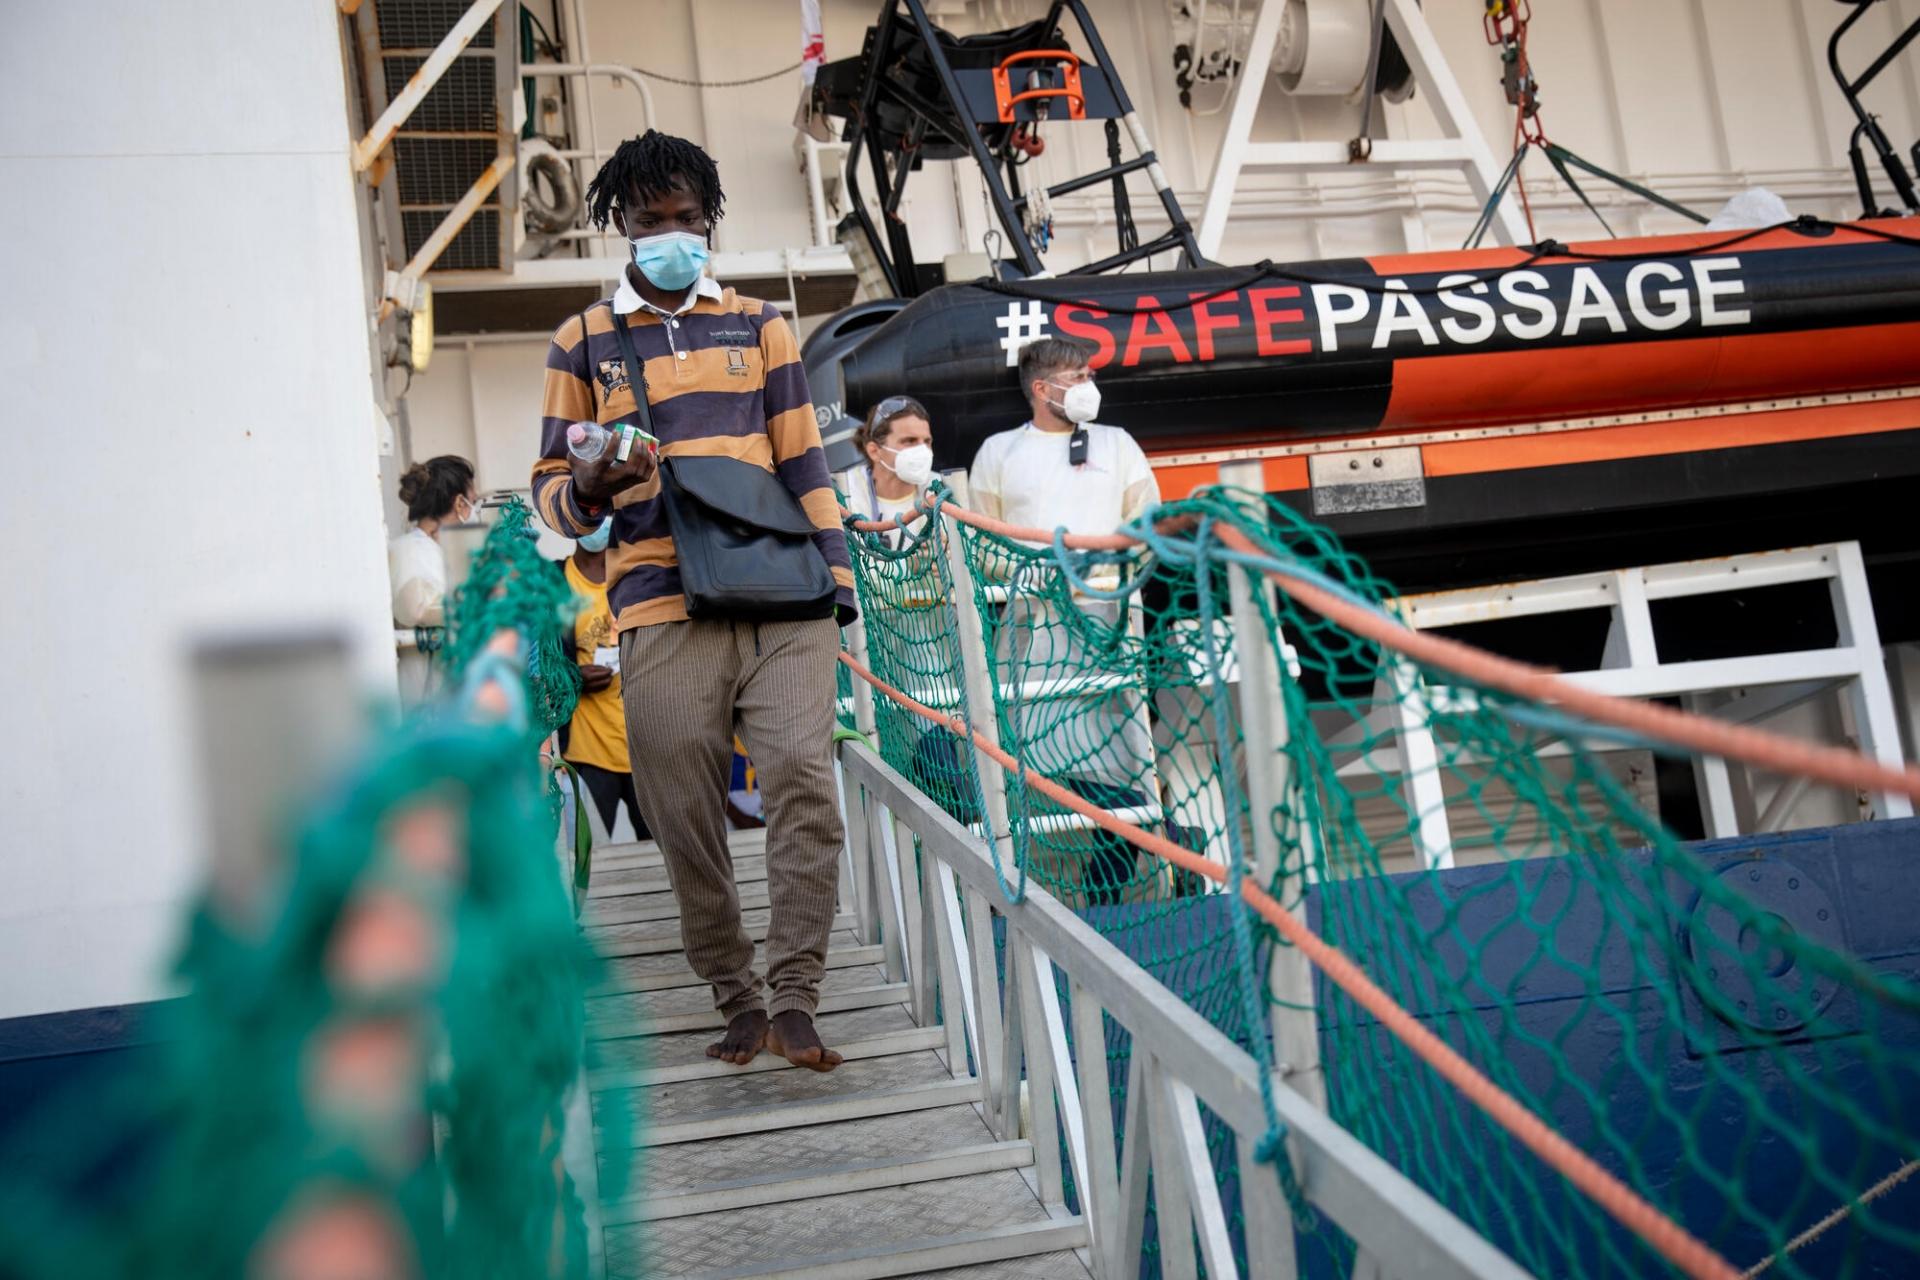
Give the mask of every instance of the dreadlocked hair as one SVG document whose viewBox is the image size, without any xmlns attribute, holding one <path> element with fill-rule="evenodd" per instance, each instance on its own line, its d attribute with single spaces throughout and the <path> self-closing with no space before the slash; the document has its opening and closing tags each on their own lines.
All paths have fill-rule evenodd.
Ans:
<svg viewBox="0 0 1920 1280">
<path fill-rule="evenodd" d="M 710 227 L 721 219 L 724 196 L 715 162 L 702 147 L 685 139 L 650 129 L 644 134 L 623 142 L 597 173 L 587 189 L 590 219 L 595 227 L 605 230 L 614 209 L 635 198 L 643 202 L 680 187 L 699 198 L 704 216 Z"/>
</svg>

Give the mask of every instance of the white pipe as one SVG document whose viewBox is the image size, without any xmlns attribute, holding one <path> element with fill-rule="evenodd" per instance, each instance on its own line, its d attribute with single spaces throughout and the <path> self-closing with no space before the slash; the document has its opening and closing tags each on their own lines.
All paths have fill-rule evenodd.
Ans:
<svg viewBox="0 0 1920 1280">
<path fill-rule="evenodd" d="M 538 63 L 522 66 L 522 76 L 571 76 L 584 80 L 597 74 L 628 82 L 636 88 L 641 98 L 646 127 L 652 128 L 657 117 L 649 85 L 636 69 L 616 64 L 586 63 Z M 598 145 L 589 107 L 588 144 L 594 159 L 609 153 Z M 590 103 L 590 85 L 582 84 L 583 97 Z M 573 152 L 562 152 L 562 156 L 570 156 Z"/>
<path fill-rule="evenodd" d="M 1430 176 L 1413 180 L 1381 172 L 1371 181 L 1332 185 L 1245 187 L 1236 202 L 1236 219 L 1336 217 L 1404 212 L 1477 213 L 1481 205 L 1462 181 L 1449 182 Z M 1061 227 L 1109 226 L 1110 214 L 1101 196 L 1074 195 L 1057 199 L 1053 206 L 1055 220 Z M 1579 211 L 1586 207 L 1557 181 L 1529 186 L 1531 204 L 1536 210 Z M 1781 192 L 1790 202 L 1841 199 L 1851 195 L 1851 187 L 1836 177 L 1823 184 L 1814 179 Z M 1638 199 L 1624 192 L 1589 192 L 1595 203 L 1607 208 L 1638 208 Z M 1701 204 L 1717 203 L 1744 188 L 1730 183 L 1716 190 L 1703 186 L 1690 195 Z M 1175 192 L 1183 204 L 1191 204 L 1196 193 Z M 1764 183 L 1777 190 L 1788 183 Z"/>
<path fill-rule="evenodd" d="M 850 149 L 850 144 L 843 142 L 822 143 L 810 134 L 802 133 L 801 137 L 805 152 L 805 164 L 810 213 L 815 247 L 828 248 L 837 243 L 827 216 L 827 204 L 824 189 L 824 179 L 820 169 L 822 153 L 837 152 L 844 157 Z M 951 168 L 957 174 L 961 166 L 955 165 Z"/>
<path fill-rule="evenodd" d="M 591 64 L 591 54 L 588 42 L 583 0 L 568 0 L 569 18 L 571 37 L 568 49 L 576 63 Z M 589 84 L 583 81 L 581 87 L 585 121 L 585 147 L 591 154 L 588 159 L 598 161 L 598 137 Z M 583 173 L 580 188 L 584 193 L 589 175 Z M 646 100 L 648 119 L 652 119 L 650 99 Z"/>
</svg>

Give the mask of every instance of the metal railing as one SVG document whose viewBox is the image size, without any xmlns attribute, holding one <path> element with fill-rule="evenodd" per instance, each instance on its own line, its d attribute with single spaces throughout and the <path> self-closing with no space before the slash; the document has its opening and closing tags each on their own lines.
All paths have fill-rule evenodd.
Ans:
<svg viewBox="0 0 1920 1280">
<path fill-rule="evenodd" d="M 1091 1242 L 1081 1257 L 1096 1278 L 1133 1280 L 1146 1242 L 1148 1186 L 1152 1181 L 1162 1276 L 1193 1277 L 1202 1261 L 1211 1280 L 1241 1276 L 1227 1228 L 1228 1216 L 1202 1127 L 1201 1105 L 1235 1134 L 1248 1277 L 1277 1280 L 1297 1275 L 1291 1214 L 1274 1171 L 1253 1158 L 1267 1125 L 1255 1059 L 1069 909 L 1032 882 L 1019 902 L 1003 893 L 988 846 L 864 744 L 849 740 L 838 747 L 857 919 L 864 942 L 881 945 L 889 980 L 907 983 L 916 1022 L 944 1025 L 948 1067 L 978 1083 L 982 1118 L 1002 1142 L 1024 1137 L 1035 1145 L 1034 1190 L 1052 1217 L 1069 1221 L 1069 1177 Z M 1354 1274 L 1492 1279 L 1528 1274 L 1340 1125 L 1276 1073 L 1271 1086 L 1306 1201 L 1345 1231 L 1359 1248 Z M 1108 1020 L 1132 1035 L 1124 1127 L 1116 1135 L 1105 1046 Z M 996 957 L 996 919 L 1004 930 L 1003 957 Z"/>
</svg>

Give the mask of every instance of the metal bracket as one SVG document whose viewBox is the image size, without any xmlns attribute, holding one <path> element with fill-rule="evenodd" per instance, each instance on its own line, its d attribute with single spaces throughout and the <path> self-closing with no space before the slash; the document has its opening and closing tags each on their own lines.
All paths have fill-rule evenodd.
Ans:
<svg viewBox="0 0 1920 1280">
<path fill-rule="evenodd" d="M 1422 507 L 1426 502 L 1422 456 L 1418 446 L 1357 452 L 1315 454 L 1307 460 L 1315 516 Z"/>
<path fill-rule="evenodd" d="M 1015 108 L 1022 102 L 1032 101 L 1039 102 L 1054 98 L 1066 98 L 1070 120 L 1079 121 L 1086 119 L 1085 100 L 1081 82 L 1079 57 L 1067 49 L 1047 49 L 1018 52 L 1005 58 L 994 68 L 993 75 L 997 117 L 1000 123 L 1010 124 L 1016 121 Z M 1015 93 L 1012 88 L 1010 67 L 1014 62 L 1056 60 L 1063 81 L 1060 87 L 1038 87 Z"/>
</svg>

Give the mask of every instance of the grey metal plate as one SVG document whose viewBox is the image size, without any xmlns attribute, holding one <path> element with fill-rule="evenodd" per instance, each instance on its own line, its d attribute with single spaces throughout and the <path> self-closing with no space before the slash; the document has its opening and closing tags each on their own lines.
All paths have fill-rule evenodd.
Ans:
<svg viewBox="0 0 1920 1280">
<path fill-rule="evenodd" d="M 880 1116 L 803 1129 L 784 1130 L 652 1149 L 644 1154 L 644 1185 L 650 1193 L 680 1191 L 752 1173 L 813 1167 L 828 1168 L 862 1160 L 931 1153 L 987 1143 L 994 1138 L 972 1106 L 963 1105 L 889 1116 Z"/>
<path fill-rule="evenodd" d="M 878 1246 L 1044 1219 L 1044 1211 L 1019 1173 L 1003 1171 L 923 1184 L 655 1222 L 641 1228 L 617 1227 L 606 1230 L 606 1248 L 610 1275 L 630 1275 L 630 1261 L 643 1244 L 648 1274 L 683 1275 L 781 1259 L 800 1261 L 810 1256 L 833 1254 L 854 1245 Z M 814 1159 L 808 1154 L 794 1153 L 799 1161 Z"/>
<path fill-rule="evenodd" d="M 623 1089 L 600 1091 L 595 1094 L 595 1117 L 610 1094 L 639 1109 L 652 1121 L 695 1119 L 706 1113 L 727 1109 L 825 1098 L 946 1080 L 952 1076 L 930 1050 L 917 1053 L 848 1062 L 831 1073 L 797 1070 L 742 1074 L 725 1078 L 660 1085 L 641 1090 Z"/>
<path fill-rule="evenodd" d="M 1313 455 L 1307 460 L 1315 515 L 1327 515 L 1425 506 L 1424 472 L 1420 448 L 1411 447 Z"/>
</svg>

